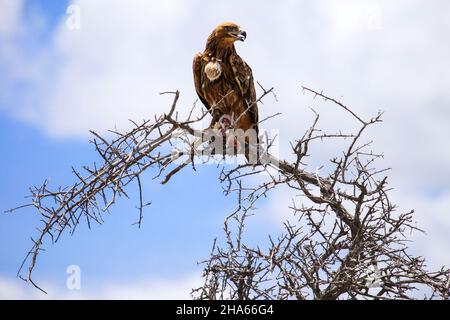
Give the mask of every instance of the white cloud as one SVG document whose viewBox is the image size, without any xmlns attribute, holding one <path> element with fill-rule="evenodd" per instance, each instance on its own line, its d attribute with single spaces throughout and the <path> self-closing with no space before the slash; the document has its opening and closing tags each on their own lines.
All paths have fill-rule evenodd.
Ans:
<svg viewBox="0 0 450 320">
<path fill-rule="evenodd" d="M 0 37 L 6 37 L 11 36 L 15 34 L 20 31 L 20 21 L 23 2 L 22 0 L 13 0 L 15 1 L 7 0 L 0 0 Z"/>
<path fill-rule="evenodd" d="M 176 46 L 169 44 L 169 40 L 175 38 L 174 33 L 178 31 L 176 21 L 183 18 L 183 3 L 179 1 L 158 2 L 140 1 L 127 2 L 123 1 L 117 2 L 87 1 L 82 0 L 74 2 L 79 6 L 81 15 L 81 30 L 71 30 L 62 23 L 54 36 L 52 50 L 64 60 L 54 71 L 54 75 L 50 80 L 53 84 L 43 107 L 45 112 L 36 119 L 53 135 L 85 135 L 89 129 L 105 130 L 116 125 L 122 125 L 129 119 L 143 119 L 164 111 L 170 103 L 169 98 L 157 96 L 160 91 L 177 89 L 177 75 L 174 70 L 182 71 Z M 190 64 L 191 57 L 183 62 Z M 169 45 L 173 47 L 174 52 L 170 52 Z"/>
<path fill-rule="evenodd" d="M 407 244 L 416 255 L 424 256 L 427 260 L 427 265 L 432 269 L 439 269 L 443 266 L 450 267 L 450 252 L 448 248 L 450 244 L 448 234 L 450 227 L 450 216 L 448 213 L 450 206 L 450 190 L 443 191 L 434 195 L 426 195 L 418 191 L 406 192 L 399 188 L 392 190 L 389 194 L 391 199 L 398 207 L 397 212 L 408 212 L 413 209 L 415 212 L 413 218 L 414 225 L 425 232 L 414 231 L 412 238 L 413 241 Z M 284 188 L 271 192 L 270 202 L 258 211 L 257 218 L 280 227 L 283 222 L 288 221 L 295 225 L 298 221 L 289 207 L 293 207 L 293 200 L 298 208 L 303 203 L 307 205 L 304 201 L 304 197 L 300 197 L 297 192 Z M 332 226 L 331 222 L 328 226 Z"/>
<path fill-rule="evenodd" d="M 41 283 L 42 286 L 49 294 L 44 294 L 21 280 L 17 278 L 0 277 L 0 299 L 12 300 L 33 299 L 101 299 L 111 300 L 124 299 L 148 300 L 165 299 L 175 300 L 191 299 L 190 293 L 192 289 L 201 286 L 201 278 L 196 275 L 192 275 L 182 278 L 160 278 L 144 279 L 128 283 L 116 283 L 112 282 L 95 286 L 91 286 L 87 289 L 81 288 L 81 290 L 69 290 L 51 283 Z"/>
<path fill-rule="evenodd" d="M 352 126 L 350 119 L 337 108 L 301 94 L 299 85 L 306 85 L 322 90 L 352 106 L 357 113 L 369 117 L 381 109 L 386 111 L 385 122 L 372 132 L 376 151 L 385 151 L 385 165 L 391 167 L 391 185 L 398 189 L 393 202 L 401 201 L 402 207 L 416 205 L 418 214 L 430 214 L 434 217 L 424 221 L 429 235 L 450 229 L 450 221 L 441 218 L 447 200 L 423 196 L 423 190 L 442 190 L 448 188 L 450 155 L 447 139 L 450 134 L 449 118 L 450 44 L 447 40 L 450 22 L 447 16 L 450 6 L 448 1 L 425 2 L 416 0 L 340 1 L 289 1 L 281 5 L 276 1 L 229 1 L 225 4 L 200 1 L 185 2 L 179 1 L 95 1 L 81 0 L 73 2 L 81 8 L 81 30 L 69 30 L 63 20 L 48 42 L 40 44 L 31 53 L 24 50 L 19 42 L 2 46 L 0 66 L 7 63 L 8 71 L 0 83 L 0 101 L 8 101 L 9 111 L 54 136 L 84 136 L 89 129 L 103 130 L 117 125 L 123 126 L 129 117 L 138 120 L 165 111 L 169 104 L 168 97 L 157 96 L 159 91 L 181 89 L 183 96 L 180 106 L 184 111 L 196 99 L 192 83 L 191 66 L 193 54 L 203 49 L 205 39 L 213 25 L 225 20 L 235 20 L 245 27 L 249 36 L 246 42 L 238 45 L 238 50 L 253 68 L 256 79 L 266 86 L 276 86 L 279 104 L 268 98 L 260 108 L 262 117 L 280 111 L 284 114 L 266 123 L 262 127 L 279 129 L 283 157 L 288 157 L 291 141 L 303 134 L 313 116 L 306 107 L 315 106 L 322 115 L 323 127 L 331 131 Z M 12 34 L 17 30 L 26 29 L 26 21 L 20 19 L 20 2 L 0 0 L 0 19 L 1 32 Z M 337 143 L 313 150 L 311 162 L 317 165 L 326 161 L 340 148 Z M 423 238 L 433 247 L 443 250 L 450 245 L 449 237 Z M 15 83 L 29 83 L 28 90 L 14 91 Z M 273 203 L 275 208 L 286 201 L 285 197 Z"/>
<path fill-rule="evenodd" d="M 145 280 L 137 284 L 122 284 L 106 286 L 101 295 L 99 296 L 103 299 L 180 299 L 191 299 L 190 293 L 193 289 L 201 286 L 201 278 L 197 276 L 192 276 L 181 279 L 159 280 Z"/>
<path fill-rule="evenodd" d="M 419 193 L 410 193 L 395 191 L 395 196 L 402 211 L 415 210 L 415 218 L 418 227 L 425 231 L 425 233 L 416 232 L 414 236 L 414 240 L 410 245 L 416 254 L 423 256 L 427 259 L 428 266 L 432 269 L 438 269 L 443 266 L 450 268 L 450 262 L 449 239 L 448 234 L 450 227 L 450 217 L 448 213 L 450 206 L 450 191 L 448 190 L 430 197 Z"/>
<path fill-rule="evenodd" d="M 4 279 L 0 279 L 0 299 L 4 300 L 5 299 L 22 299 L 26 296 L 25 295 L 23 288 L 17 283 L 18 279 L 10 279 L 2 278 Z"/>
</svg>

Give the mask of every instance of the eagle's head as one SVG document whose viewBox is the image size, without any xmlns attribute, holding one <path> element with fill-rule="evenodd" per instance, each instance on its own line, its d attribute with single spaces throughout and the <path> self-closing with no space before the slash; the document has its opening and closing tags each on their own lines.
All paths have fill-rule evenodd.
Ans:
<svg viewBox="0 0 450 320">
<path fill-rule="evenodd" d="M 231 46 L 236 41 L 244 41 L 247 35 L 245 31 L 241 29 L 241 27 L 234 23 L 230 22 L 226 22 L 219 25 L 213 30 L 207 42 L 214 41 L 217 45 L 222 46 Z"/>
</svg>

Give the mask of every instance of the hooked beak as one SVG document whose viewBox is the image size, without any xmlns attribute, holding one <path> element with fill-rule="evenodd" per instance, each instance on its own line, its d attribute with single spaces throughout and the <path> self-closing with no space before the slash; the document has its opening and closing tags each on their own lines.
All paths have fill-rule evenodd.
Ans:
<svg viewBox="0 0 450 320">
<path fill-rule="evenodd" d="M 247 35 L 247 33 L 243 30 L 239 30 L 239 32 L 237 32 L 229 33 L 229 35 L 233 37 L 235 40 L 244 41 L 246 39 Z"/>
<path fill-rule="evenodd" d="M 239 34 L 237 36 L 237 40 L 244 41 L 245 41 L 246 37 L 247 37 L 247 33 L 243 30 L 241 30 Z"/>
</svg>

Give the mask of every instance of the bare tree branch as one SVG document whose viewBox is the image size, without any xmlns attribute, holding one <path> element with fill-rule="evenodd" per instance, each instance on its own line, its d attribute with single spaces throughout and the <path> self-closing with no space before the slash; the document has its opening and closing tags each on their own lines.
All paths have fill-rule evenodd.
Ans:
<svg viewBox="0 0 450 320">
<path fill-rule="evenodd" d="M 260 139 L 260 145 L 245 145 L 252 152 L 258 155 L 257 162 L 238 165 L 230 169 L 222 168 L 219 179 L 227 196 L 236 195 L 236 209 L 224 221 L 224 241 L 214 240 L 210 257 L 202 263 L 204 267 L 204 285 L 193 290 L 193 297 L 201 299 L 413 299 L 418 288 L 426 293 L 428 298 L 449 299 L 450 271 L 444 268 L 431 272 L 427 271 L 424 259 L 410 254 L 406 245 L 411 231 L 420 231 L 413 222 L 413 211 L 401 213 L 389 198 L 389 186 L 385 168 L 376 168 L 376 161 L 383 156 L 371 151 L 371 142 L 363 141 L 367 128 L 381 122 L 382 112 L 368 120 L 364 120 L 344 104 L 317 91 L 302 86 L 304 92 L 321 98 L 347 112 L 361 126 L 354 133 L 326 133 L 319 128 L 320 116 L 316 112 L 313 123 L 291 147 L 296 159 L 292 164 L 269 154 L 274 142 L 273 138 Z M 180 120 L 176 110 L 180 93 L 176 91 L 161 93 L 174 97 L 168 113 L 141 123 L 132 122 L 132 129 L 126 132 L 112 131 L 112 138 L 106 138 L 92 131 L 92 143 L 101 161 L 80 170 L 72 168 L 76 181 L 71 187 L 51 189 L 48 182 L 30 189 L 32 202 L 8 211 L 11 212 L 32 205 L 39 213 L 43 223 L 17 275 L 42 290 L 31 278 L 45 241 L 56 243 L 64 232 L 74 233 L 78 225 L 84 222 L 90 227 L 93 222 L 102 223 L 104 213 L 114 205 L 119 197 L 128 197 L 127 188 L 135 180 L 139 192 L 138 217 L 137 226 L 141 226 L 145 206 L 141 179 L 144 172 L 155 172 L 154 179 L 161 179 L 162 184 L 168 183 L 180 172 L 214 158 L 218 160 L 228 156 L 236 156 L 236 150 L 225 143 L 222 134 L 215 129 L 196 130 L 193 126 L 209 115 L 206 111 L 196 118 L 194 114 L 195 103 L 184 121 Z M 244 243 L 245 225 L 256 212 L 256 205 L 260 199 L 270 197 L 273 191 L 282 188 L 292 191 L 296 198 L 289 207 L 293 217 L 284 223 L 284 232 L 276 237 L 269 236 L 268 245 L 251 246 Z M 304 160 L 309 157 L 312 144 L 316 145 L 332 139 L 342 139 L 347 145 L 340 156 L 331 158 L 325 173 L 309 168 Z M 260 85 L 263 93 L 249 108 L 272 92 L 273 88 L 266 90 Z M 255 185 L 250 177 L 265 173 L 263 181 Z M 265 121 L 280 114 L 275 114 L 261 121 Z"/>
</svg>

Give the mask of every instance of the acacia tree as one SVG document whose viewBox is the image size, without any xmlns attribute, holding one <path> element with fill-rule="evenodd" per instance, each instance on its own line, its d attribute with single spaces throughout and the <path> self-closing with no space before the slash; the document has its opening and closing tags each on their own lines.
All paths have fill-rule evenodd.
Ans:
<svg viewBox="0 0 450 320">
<path fill-rule="evenodd" d="M 236 195 L 236 210 L 227 216 L 224 222 L 225 243 L 220 244 L 215 240 L 209 258 L 204 261 L 204 284 L 192 291 L 193 298 L 201 299 L 412 299 L 418 295 L 414 291 L 421 290 L 426 298 L 449 299 L 450 271 L 444 268 L 437 271 L 427 271 L 424 258 L 411 255 L 406 244 L 410 231 L 422 231 L 413 224 L 413 212 L 400 212 L 390 200 L 386 169 L 377 169 L 376 164 L 381 155 L 372 152 L 370 143 L 364 143 L 362 136 L 368 128 L 381 122 L 382 113 L 368 120 L 362 118 L 344 104 L 317 91 L 302 86 L 304 92 L 333 104 L 350 115 L 359 125 L 359 130 L 350 134 L 327 134 L 318 127 L 320 117 L 318 113 L 304 135 L 291 145 L 296 160 L 291 163 L 273 157 L 270 152 L 274 140 L 262 136 L 258 146 L 248 145 L 244 139 L 240 142 L 258 155 L 257 162 L 237 165 L 231 169 L 223 165 L 219 178 L 227 196 Z M 229 149 L 215 130 L 194 130 L 195 125 L 209 115 L 206 111 L 194 117 L 195 104 L 186 119 L 180 119 L 177 110 L 179 91 L 162 93 L 174 95 L 173 101 L 168 113 L 141 123 L 133 122 L 133 128 L 126 132 L 112 131 L 113 138 L 106 138 L 92 131 L 92 141 L 102 163 L 83 167 L 82 171 L 72 168 L 76 181 L 71 187 L 52 189 L 46 180 L 42 185 L 30 188 L 32 203 L 11 210 L 32 206 L 41 214 L 42 225 L 18 272 L 19 277 L 43 291 L 33 280 L 32 276 L 45 240 L 56 243 L 64 232 L 74 233 L 80 223 L 102 223 L 104 213 L 114 205 L 118 197 L 128 197 L 126 189 L 134 182 L 139 190 L 139 218 L 136 224 L 141 225 L 144 207 L 141 173 L 151 168 L 156 169 L 162 184 L 168 183 L 173 176 L 185 168 L 193 169 L 213 157 L 224 160 L 226 156 L 235 156 L 235 148 Z M 262 197 L 270 197 L 272 191 L 281 187 L 287 188 L 301 196 L 302 201 L 294 201 L 290 207 L 295 223 L 291 220 L 284 222 L 284 233 L 269 237 L 270 245 L 263 247 L 246 245 L 243 238 L 248 217 L 255 212 L 255 205 Z M 312 145 L 330 139 L 344 139 L 349 142 L 341 156 L 330 159 L 332 168 L 326 176 L 313 171 L 305 163 Z M 266 181 L 252 186 L 250 177 L 265 172 Z M 255 104 L 274 91 L 261 87 L 262 93 Z M 274 114 L 260 121 L 266 121 L 280 114 Z M 183 146 L 174 149 L 174 144 Z"/>
</svg>

